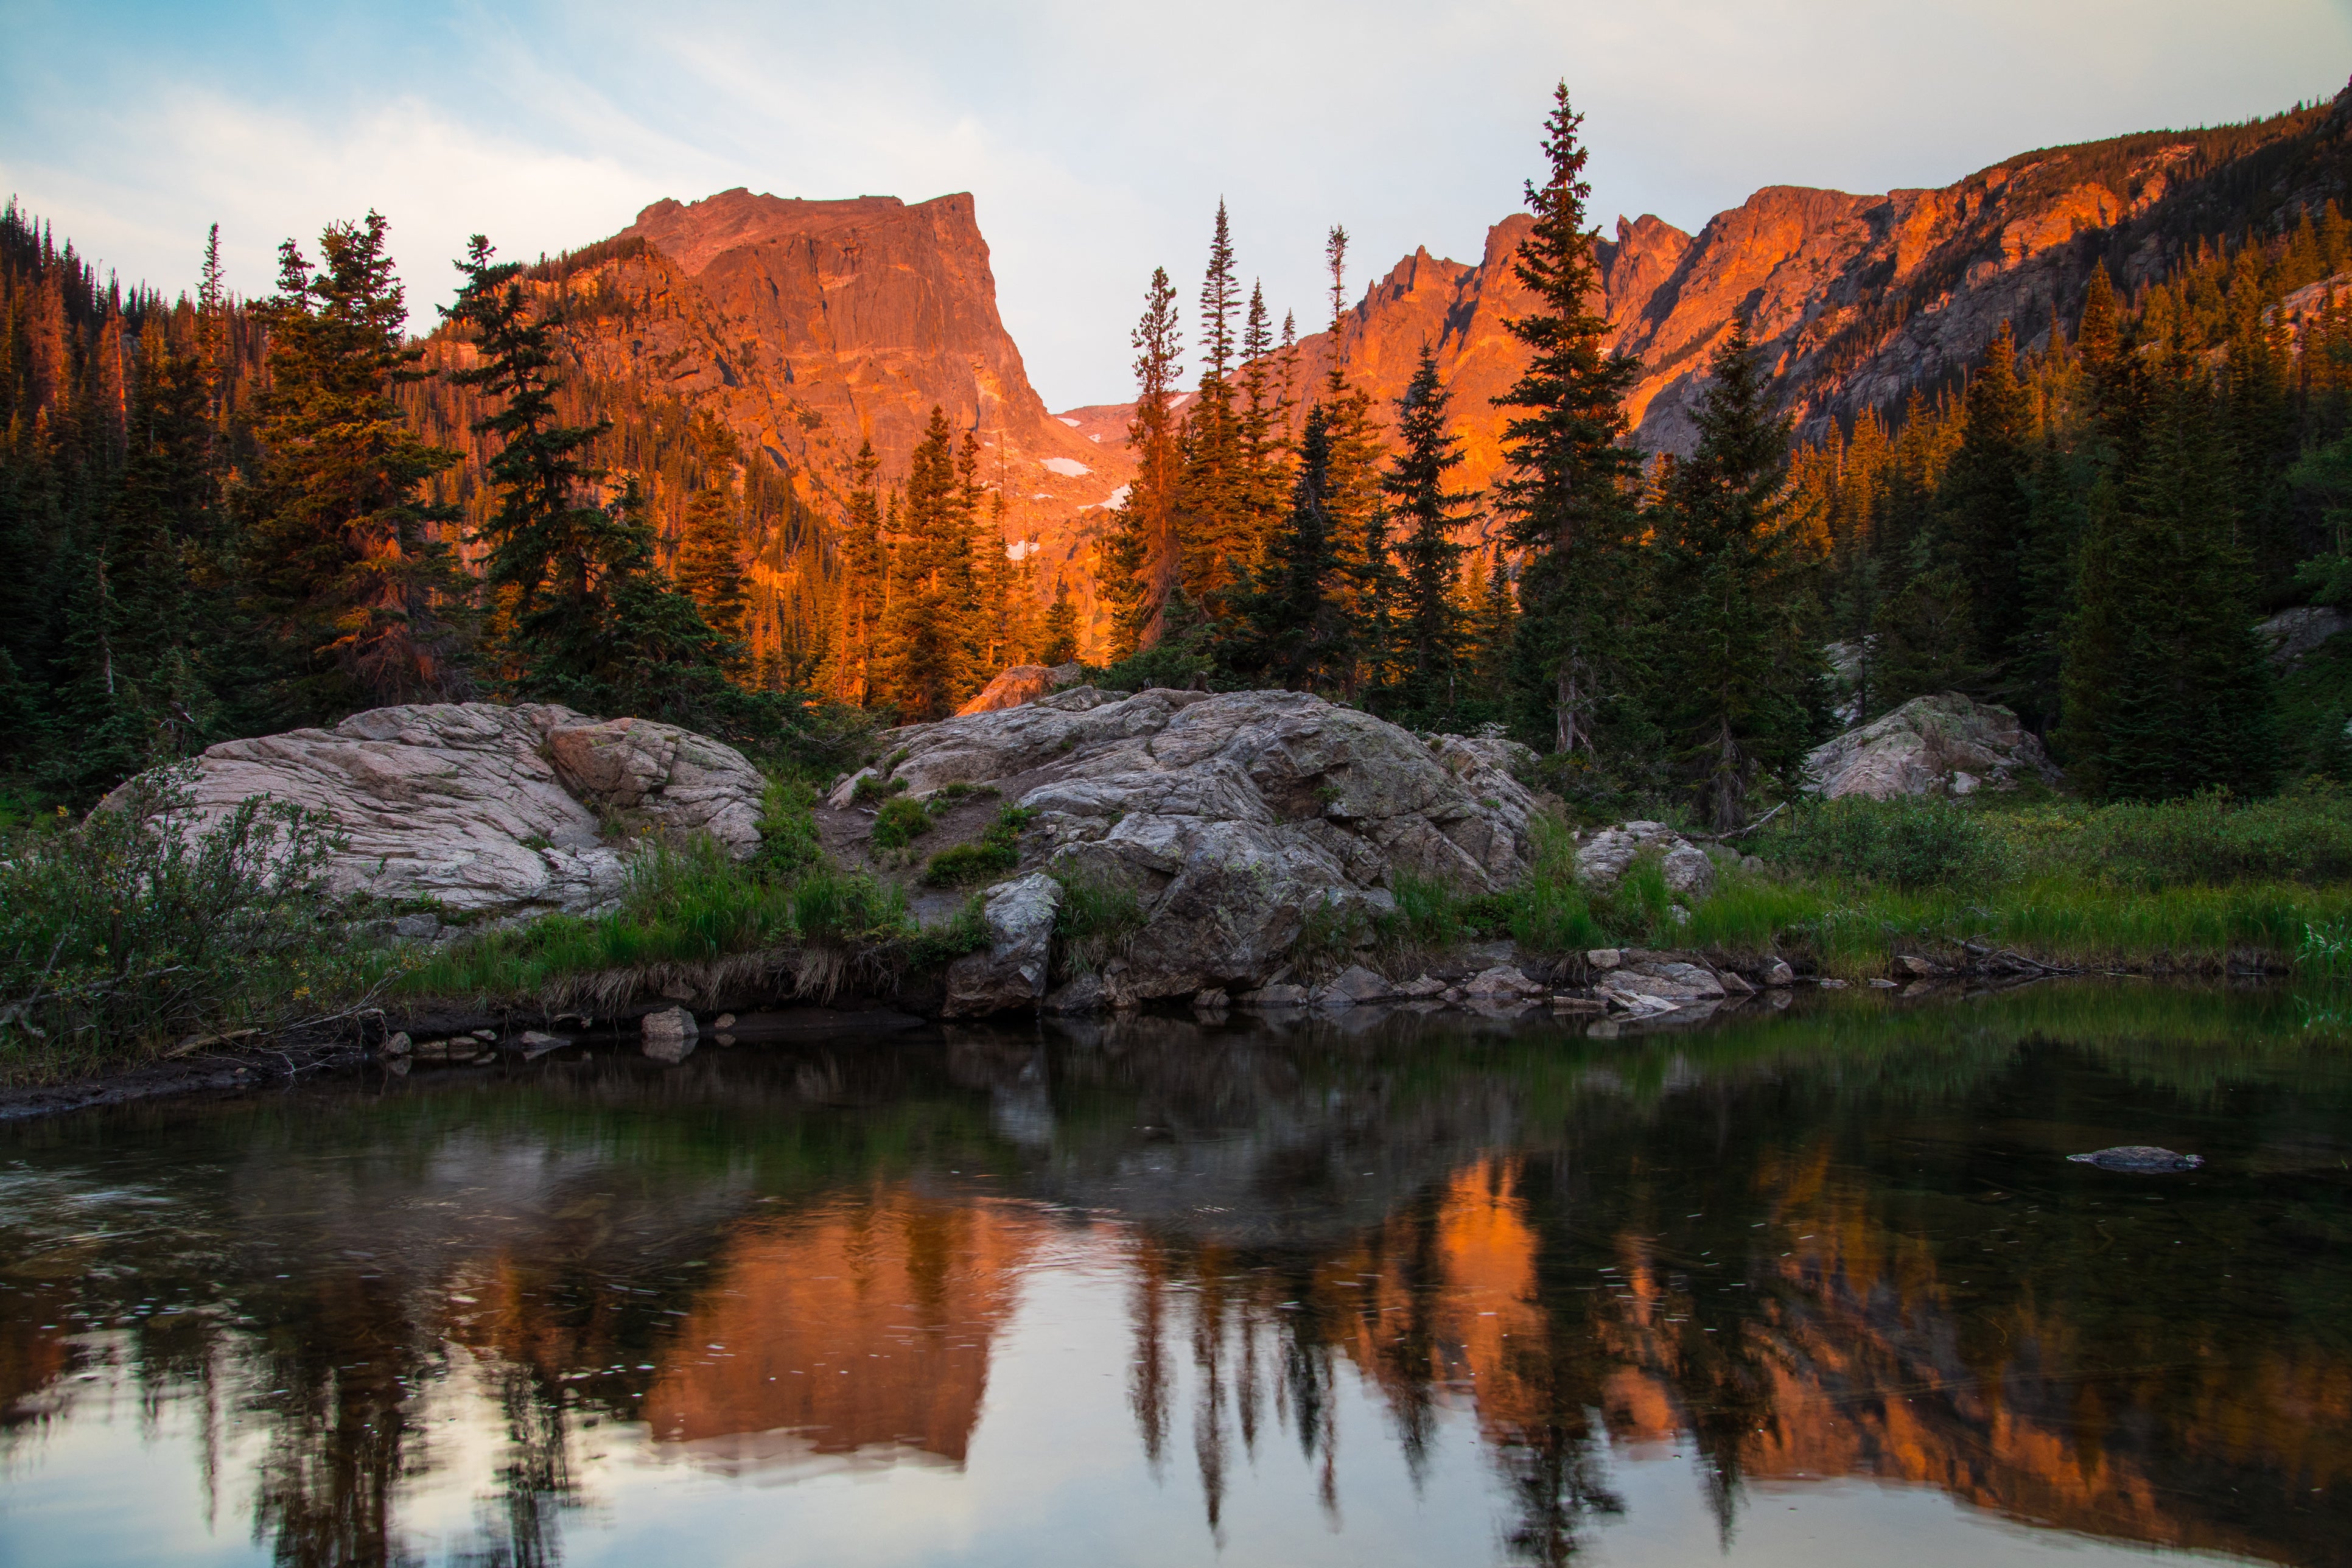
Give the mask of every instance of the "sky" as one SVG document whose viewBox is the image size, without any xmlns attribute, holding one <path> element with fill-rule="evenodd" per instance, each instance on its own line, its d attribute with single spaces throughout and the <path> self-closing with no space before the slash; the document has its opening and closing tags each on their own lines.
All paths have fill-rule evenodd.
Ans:
<svg viewBox="0 0 2352 1568">
<path fill-rule="evenodd" d="M 193 289 L 208 224 L 220 224 L 230 283 L 246 295 L 270 291 L 278 242 L 374 209 L 385 215 L 418 331 L 454 291 L 453 260 L 477 230 L 513 258 L 576 247 L 625 227 L 644 205 L 741 186 L 791 197 L 974 193 L 1006 322 L 1050 408 L 1130 397 L 1129 334 L 1153 266 L 1166 266 L 1190 303 L 1219 199 L 1228 203 L 1240 271 L 1310 331 L 1325 321 L 1322 241 L 1333 223 L 1350 232 L 1349 297 L 1417 247 L 1475 263 L 1488 226 L 1519 205 L 1556 81 L 1585 114 L 1596 220 L 1652 213 L 1689 230 L 1767 184 L 1870 191 L 1943 184 L 2020 152 L 2133 131 L 2233 122 L 2336 93 L 2352 72 L 2352 0 L 1557 0 L 1194 4 L 782 3 L 545 4 L 0 0 L 0 189 L 126 283 Z"/>
</svg>

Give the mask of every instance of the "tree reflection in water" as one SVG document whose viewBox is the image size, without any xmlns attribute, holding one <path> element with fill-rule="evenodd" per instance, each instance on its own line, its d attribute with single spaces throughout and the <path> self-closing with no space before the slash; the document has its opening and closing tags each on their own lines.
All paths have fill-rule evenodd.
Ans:
<svg viewBox="0 0 2352 1568">
<path fill-rule="evenodd" d="M 1494 1544 L 1515 1561 L 1562 1563 L 1625 1508 L 1622 1465 L 1656 1447 L 1695 1457 L 1717 1541 L 1731 1549 L 1750 1486 L 1848 1476 L 1927 1486 L 2000 1514 L 2117 1540 L 2313 1563 L 2341 1561 L 2352 1467 L 2352 1223 L 2346 1218 L 2347 1073 L 2285 1000 L 2142 992 L 2042 994 L 1897 1015 L 1848 1005 L 1636 1041 L 1420 1023 L 1220 1034 L 1166 1018 L 1036 1038 L 969 1032 L 939 1043 L 699 1057 L 667 1073 L 631 1060 L 549 1063 L 528 1074 L 133 1111 L 20 1130 L 0 1171 L 0 1458 L 68 1429 L 96 1389 L 135 1389 L 148 1421 L 194 1412 L 206 1496 L 249 1496 L 254 1531 L 283 1563 L 395 1563 L 423 1553 L 404 1511 L 439 1477 L 477 1489 L 472 1534 L 440 1553 L 470 1563 L 551 1564 L 596 1483 L 587 1433 L 617 1426 L 718 1474 L 845 1463 L 966 1464 L 1027 1278 L 1072 1264 L 1119 1279 L 1127 1420 L 1161 1486 L 1185 1419 L 1207 1530 L 1222 1545 L 1270 1437 L 1295 1441 L 1317 1507 L 1342 1527 L 1350 1488 L 1342 1410 L 1369 1394 L 1416 1490 L 1450 1429 L 1472 1423 L 1503 1509 Z M 2156 1185 L 2063 1164 L 2077 1146 L 2168 1139 L 2210 1156 L 2197 1177 Z"/>
</svg>

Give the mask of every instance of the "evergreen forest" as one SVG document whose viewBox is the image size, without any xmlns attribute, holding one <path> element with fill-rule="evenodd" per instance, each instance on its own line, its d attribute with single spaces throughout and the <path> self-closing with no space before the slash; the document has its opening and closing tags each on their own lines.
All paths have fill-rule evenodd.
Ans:
<svg viewBox="0 0 2352 1568">
<path fill-rule="evenodd" d="M 215 229 L 193 294 L 124 289 L 11 202 L 0 222 L 0 763 L 11 812 L 80 807 L 135 772 L 218 742 L 419 700 L 541 700 L 662 718 L 815 760 L 845 733 L 948 714 L 1009 665 L 1086 660 L 1098 684 L 1310 689 L 1418 729 L 1510 733 L 1542 752 L 1546 783 L 1592 812 L 1654 805 L 1728 830 L 1793 789 L 1807 750 L 1916 696 L 1953 690 L 2012 708 L 2093 800 L 2261 794 L 2351 768 L 2352 655 L 2327 642 L 2282 663 L 2260 623 L 2352 605 L 2352 225 L 2333 200 L 2225 213 L 2131 288 L 2095 269 L 2078 311 L 2006 324 L 1969 374 L 1799 443 L 1745 321 L 1713 342 L 1696 448 L 1682 457 L 1638 450 L 1622 405 L 1634 367 L 1605 348 L 1580 119 L 1563 87 L 1551 108 L 1516 274 L 1538 306 L 1510 324 L 1528 367 L 1496 409 L 1457 407 L 1430 350 L 1394 408 L 1377 410 L 1341 361 L 1303 381 L 1291 321 L 1243 285 L 1226 212 L 1217 210 L 1197 300 L 1155 272 L 1133 335 L 1135 479 L 1094 552 L 1108 634 L 1085 636 L 1067 590 L 1011 555 L 980 443 L 938 411 L 903 475 L 861 452 L 847 492 L 820 513 L 775 453 L 750 449 L 694 403 L 585 376 L 566 336 L 585 311 L 627 308 L 565 287 L 610 246 L 525 266 L 476 237 L 439 331 L 414 340 L 384 221 L 374 214 L 281 247 L 276 292 L 247 300 L 224 289 Z M 1508 473 L 1485 495 L 1457 487 L 1463 427 L 1501 420 Z M 1348 234 L 1333 226 L 1326 251 L 1334 328 L 1346 309 Z"/>
</svg>

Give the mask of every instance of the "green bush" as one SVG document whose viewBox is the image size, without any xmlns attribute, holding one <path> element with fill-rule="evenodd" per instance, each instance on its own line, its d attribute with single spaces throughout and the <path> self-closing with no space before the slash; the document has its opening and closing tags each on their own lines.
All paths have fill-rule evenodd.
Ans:
<svg viewBox="0 0 2352 1568">
<path fill-rule="evenodd" d="M 210 828 L 194 833 L 176 824 L 192 804 L 184 769 L 134 779 L 123 802 L 68 828 L 17 829 L 0 840 L 0 1076 L 42 1075 L 153 1048 L 186 1035 L 278 1027 L 345 1004 L 364 988 L 367 955 L 348 935 L 350 915 L 329 896 L 323 874 L 335 842 L 326 818 L 281 803 L 248 799 Z"/>
<path fill-rule="evenodd" d="M 1006 873 L 1017 868 L 1019 858 L 1017 834 L 1034 814 L 1016 806 L 1004 807 L 979 840 L 944 849 L 930 859 L 923 874 L 923 881 L 933 886 L 956 886 Z"/>
<path fill-rule="evenodd" d="M 763 876 L 785 879 L 814 864 L 821 855 L 820 844 L 814 812 L 818 794 L 813 786 L 803 781 L 771 779 L 764 792 L 759 828 L 762 841 L 751 864 Z"/>
<path fill-rule="evenodd" d="M 870 876 L 818 867 L 804 874 L 792 885 L 788 894 L 793 931 L 803 942 L 839 945 L 877 942 L 908 935 L 915 928 L 902 891 Z"/>
<path fill-rule="evenodd" d="M 878 812 L 871 832 L 871 842 L 876 847 L 887 849 L 904 848 L 916 837 L 929 831 L 932 824 L 932 816 L 923 804 L 898 795 L 887 801 Z"/>
<path fill-rule="evenodd" d="M 1838 801 L 1798 803 L 1755 842 L 1755 852 L 1768 861 L 1818 876 L 1905 889 L 1983 886 L 1999 882 L 2011 870 L 2008 847 L 1981 813 L 1940 796 L 1899 797 L 1883 802 L 1850 795 Z"/>
</svg>

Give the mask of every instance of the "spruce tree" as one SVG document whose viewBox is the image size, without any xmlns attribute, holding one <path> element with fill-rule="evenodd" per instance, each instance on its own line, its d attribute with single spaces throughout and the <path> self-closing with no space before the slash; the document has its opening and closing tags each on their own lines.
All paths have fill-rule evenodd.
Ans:
<svg viewBox="0 0 2352 1568">
<path fill-rule="evenodd" d="M 1497 488 L 1497 505 L 1512 543 L 1531 552 L 1519 580 L 1519 642 L 1542 685 L 1552 743 L 1560 752 L 1592 751 L 1594 711 L 1606 692 L 1621 687 L 1620 600 L 1633 570 L 1635 522 L 1632 491 L 1640 473 L 1639 454 L 1630 447 L 1622 400 L 1639 374 L 1638 362 L 1604 352 L 1609 325 L 1591 306 L 1599 290 L 1584 205 L 1591 191 L 1583 174 L 1589 153 L 1578 138 L 1583 118 L 1573 111 L 1563 82 L 1545 127 L 1546 178 L 1525 190 L 1536 219 L 1514 262 L 1514 275 L 1535 297 L 1535 311 L 1506 325 L 1531 353 L 1528 371 L 1496 404 L 1514 412 L 1503 432 L 1509 473 Z"/>
<path fill-rule="evenodd" d="M 731 646 L 658 568 L 639 482 L 632 476 L 612 507 L 594 504 L 596 474 L 585 456 L 608 426 L 568 426 L 557 423 L 554 321 L 534 309 L 517 264 L 497 262 L 487 238 L 476 235 L 458 268 L 465 282 L 446 316 L 472 333 L 478 362 L 451 379 L 479 390 L 495 406 L 471 426 L 475 434 L 499 442 L 485 466 L 498 500 L 482 530 L 485 583 L 501 601 L 502 636 L 492 651 L 506 696 L 562 703 L 590 713 L 642 715 L 694 727 L 730 731 L 773 728 L 773 716 L 729 686 L 721 668 Z"/>
<path fill-rule="evenodd" d="M 1066 583 L 1056 576 L 1054 598 L 1044 618 L 1038 662 L 1050 667 L 1058 667 L 1078 658 L 1077 621 L 1075 605 L 1069 595 Z"/>
<path fill-rule="evenodd" d="M 471 688 L 462 659 L 470 584 L 434 527 L 456 522 L 456 509 L 430 504 L 417 493 L 425 479 L 457 464 L 460 455 L 418 439 L 401 413 L 394 391 L 423 377 L 421 347 L 404 342 L 405 302 L 385 247 L 385 220 L 372 212 L 362 222 L 331 224 L 320 236 L 321 260 L 315 268 L 290 238 L 280 247 L 279 293 L 261 311 L 270 329 L 270 384 L 260 398 L 260 435 L 267 456 L 252 496 L 255 517 L 248 562 L 260 605 L 276 625 L 290 658 L 280 697 L 287 718 L 326 719 L 361 706 L 458 698 Z"/>
<path fill-rule="evenodd" d="M 1328 497 L 1330 443 L 1324 412 L 1318 404 L 1308 410 L 1288 514 L 1269 541 L 1263 564 L 1235 595 L 1236 626 L 1225 656 L 1235 671 L 1268 684 L 1301 690 L 1331 689 L 1347 675 L 1354 662 L 1347 607 L 1330 591 L 1339 563 Z"/>
<path fill-rule="evenodd" d="M 712 630 L 734 648 L 726 660 L 731 671 L 747 672 L 751 659 L 746 642 L 746 616 L 749 605 L 736 486 L 740 450 L 731 432 L 708 415 L 697 417 L 694 437 L 698 483 L 687 500 L 673 574 L 679 588 L 691 597 Z"/>
<path fill-rule="evenodd" d="M 1710 384 L 1696 416 L 1700 440 L 1690 457 L 1672 467 L 1669 492 L 1655 526 L 1661 541 L 1658 719 L 1670 739 L 1670 768 L 1703 817 L 1720 832 L 1745 822 L 1749 794 L 1767 776 L 1789 777 L 1814 736 L 1824 683 L 1817 615 L 1801 576 L 1793 509 L 1787 495 L 1790 422 L 1768 416 L 1763 378 L 1744 318 L 1738 318 L 1709 362 Z"/>
<path fill-rule="evenodd" d="M 1200 296 L 1202 377 L 1185 418 L 1178 504 L 1182 579 L 1191 595 L 1212 619 L 1223 616 L 1228 592 L 1248 559 L 1254 541 L 1250 510 L 1249 455 L 1233 380 L 1236 345 L 1234 319 L 1240 310 L 1227 213 L 1221 199 L 1215 218 L 1209 259 Z"/>
<path fill-rule="evenodd" d="M 2235 535 L 2234 474 L 2209 375 L 2201 364 L 2177 350 L 2155 374 L 2138 441 L 2110 504 L 2095 508 L 2082 552 L 2077 615 L 2068 649 L 2060 749 L 2074 785 L 2095 799 L 2164 799 L 2214 786 L 2256 794 L 2275 783 L 2278 745 L 2269 673 L 2252 625 L 2252 568 Z"/>
<path fill-rule="evenodd" d="M 1396 552 L 1402 563 L 1397 629 L 1407 670 L 1399 702 L 1407 712 L 1430 713 L 1448 706 L 1464 638 L 1464 619 L 1457 598 L 1464 546 L 1454 541 L 1471 495 L 1448 490 L 1449 475 L 1462 464 L 1461 439 L 1449 426 L 1450 396 L 1439 378 L 1433 349 L 1423 342 L 1413 379 L 1396 402 L 1399 449 L 1381 481 L 1402 534 Z"/>
<path fill-rule="evenodd" d="M 1182 549 L 1176 527 L 1183 466 L 1180 428 L 1172 407 L 1181 335 L 1174 310 L 1175 292 L 1163 268 L 1154 268 L 1145 308 L 1132 338 L 1139 396 L 1129 426 L 1129 444 L 1139 468 L 1101 553 L 1099 584 L 1112 611 L 1111 655 L 1115 662 L 1142 646 L 1155 626 L 1163 599 L 1182 571 Z"/>
<path fill-rule="evenodd" d="M 1371 416 L 1372 397 L 1348 379 L 1342 349 L 1347 317 L 1345 268 L 1349 237 L 1342 226 L 1333 226 L 1327 239 L 1326 261 L 1329 276 L 1329 360 L 1321 395 L 1328 444 L 1327 501 L 1339 579 L 1334 585 L 1334 597 L 1362 633 L 1353 640 L 1358 653 L 1378 660 L 1381 598 L 1391 567 L 1380 542 L 1383 539 L 1381 471 L 1385 446 Z M 1352 697 L 1376 679 L 1369 665 L 1351 666 L 1341 678 L 1341 689 Z"/>
<path fill-rule="evenodd" d="M 902 538 L 895 557 L 886 663 L 877 705 L 896 710 L 903 723 L 934 720 L 950 714 L 971 685 L 971 465 L 969 452 L 961 472 L 953 433 L 941 408 L 934 406 L 923 442 L 915 449 L 905 490 Z"/>
<path fill-rule="evenodd" d="M 1992 675 L 1992 689 L 2002 689 L 2000 675 L 2021 651 L 2026 630 L 2026 605 L 2016 588 L 2030 545 L 2034 430 L 2030 390 L 2017 374 L 2014 340 L 2005 321 L 1969 384 L 1965 401 L 1960 440 L 1938 489 L 1952 563 L 1973 589 L 2006 584 L 2005 591 L 1975 591 L 1969 599 L 1969 662 Z"/>
</svg>

